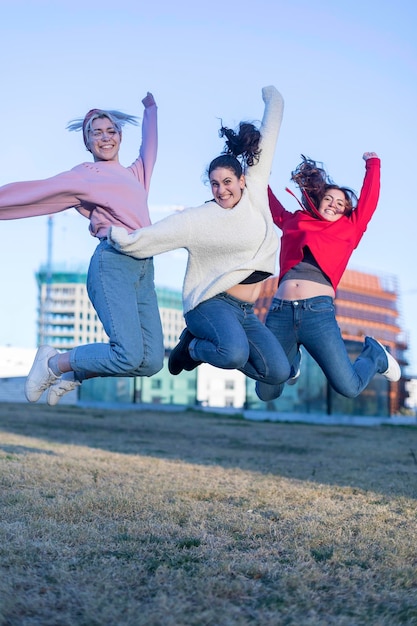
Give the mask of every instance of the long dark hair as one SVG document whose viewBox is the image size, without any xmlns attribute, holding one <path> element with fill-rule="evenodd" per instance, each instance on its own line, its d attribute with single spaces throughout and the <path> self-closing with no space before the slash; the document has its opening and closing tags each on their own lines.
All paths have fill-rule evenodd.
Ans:
<svg viewBox="0 0 417 626">
<path fill-rule="evenodd" d="M 323 198 L 330 189 L 337 189 L 342 191 L 345 197 L 346 207 L 344 215 L 349 216 L 357 205 L 358 198 L 352 189 L 335 184 L 323 167 L 323 164 L 319 164 L 315 161 L 301 154 L 302 161 L 291 174 L 291 179 L 299 188 L 302 194 L 302 204 L 305 209 L 311 213 L 315 214 L 314 208 L 317 211 Z"/>
<path fill-rule="evenodd" d="M 251 166 L 258 162 L 261 151 L 259 147 L 261 136 L 260 132 L 253 123 L 246 122 L 240 122 L 237 132 L 222 125 L 219 131 L 219 137 L 226 137 L 225 147 L 221 155 L 212 160 L 207 170 L 208 177 L 211 172 L 219 167 L 231 169 L 238 178 L 245 172 L 246 168 Z"/>
</svg>

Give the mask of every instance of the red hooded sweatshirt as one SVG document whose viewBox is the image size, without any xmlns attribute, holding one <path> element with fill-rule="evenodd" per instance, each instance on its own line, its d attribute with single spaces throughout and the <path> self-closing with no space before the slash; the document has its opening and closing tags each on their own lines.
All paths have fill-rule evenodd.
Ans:
<svg viewBox="0 0 417 626">
<path fill-rule="evenodd" d="M 292 213 L 286 210 L 268 187 L 269 204 L 274 223 L 282 230 L 281 240 L 279 281 L 293 267 L 303 260 L 303 248 L 307 245 L 324 274 L 329 278 L 335 291 L 351 256 L 354 250 L 358 245 L 377 206 L 380 189 L 380 159 L 375 156 L 365 161 L 366 173 L 356 209 L 352 211 L 351 216 L 343 216 L 335 222 L 326 221 L 318 212 L 314 215 L 303 208 Z"/>
</svg>

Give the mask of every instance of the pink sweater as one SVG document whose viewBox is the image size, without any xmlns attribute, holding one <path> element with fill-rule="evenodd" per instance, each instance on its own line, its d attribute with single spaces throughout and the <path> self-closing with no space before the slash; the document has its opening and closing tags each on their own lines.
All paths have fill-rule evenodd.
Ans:
<svg viewBox="0 0 417 626">
<path fill-rule="evenodd" d="M 151 224 L 148 201 L 150 182 L 157 155 L 157 106 L 153 105 L 144 110 L 142 129 L 142 143 L 139 155 L 135 162 L 127 168 L 114 161 L 85 162 L 76 166 L 71 170 L 43 180 L 11 183 L 0 188 L 0 220 L 6 220 L 53 214 L 73 207 L 82 215 L 89 219 L 91 234 L 100 238 L 106 236 L 111 225 L 122 226 L 130 232 Z"/>
</svg>

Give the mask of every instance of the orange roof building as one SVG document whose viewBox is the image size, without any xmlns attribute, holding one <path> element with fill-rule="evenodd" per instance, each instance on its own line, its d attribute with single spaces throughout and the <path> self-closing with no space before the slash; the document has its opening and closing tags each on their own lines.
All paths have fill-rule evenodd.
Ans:
<svg viewBox="0 0 417 626">
<path fill-rule="evenodd" d="M 335 301 L 336 313 L 336 318 L 352 359 L 356 358 L 354 346 L 358 350 L 366 335 L 374 337 L 390 349 L 391 353 L 403 367 L 408 364 L 404 355 L 408 347 L 405 335 L 400 325 L 398 282 L 394 276 L 378 275 L 347 269 L 344 274 L 337 289 Z M 278 277 L 274 276 L 263 282 L 260 296 L 256 302 L 255 311 L 260 319 L 264 322 L 278 284 Z M 388 383 L 387 396 L 389 414 L 397 414 L 405 404 L 406 395 L 405 388 L 405 381 L 401 378 L 398 383 Z"/>
</svg>

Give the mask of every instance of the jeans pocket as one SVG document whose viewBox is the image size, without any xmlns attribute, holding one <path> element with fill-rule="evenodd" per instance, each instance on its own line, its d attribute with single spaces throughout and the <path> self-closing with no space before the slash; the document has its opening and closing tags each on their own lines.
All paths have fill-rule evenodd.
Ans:
<svg viewBox="0 0 417 626">
<path fill-rule="evenodd" d="M 331 302 L 321 301 L 319 301 L 315 302 L 310 302 L 308 305 L 309 312 L 322 314 L 325 313 L 333 313 L 335 312 L 335 308 L 333 303 Z"/>
</svg>

